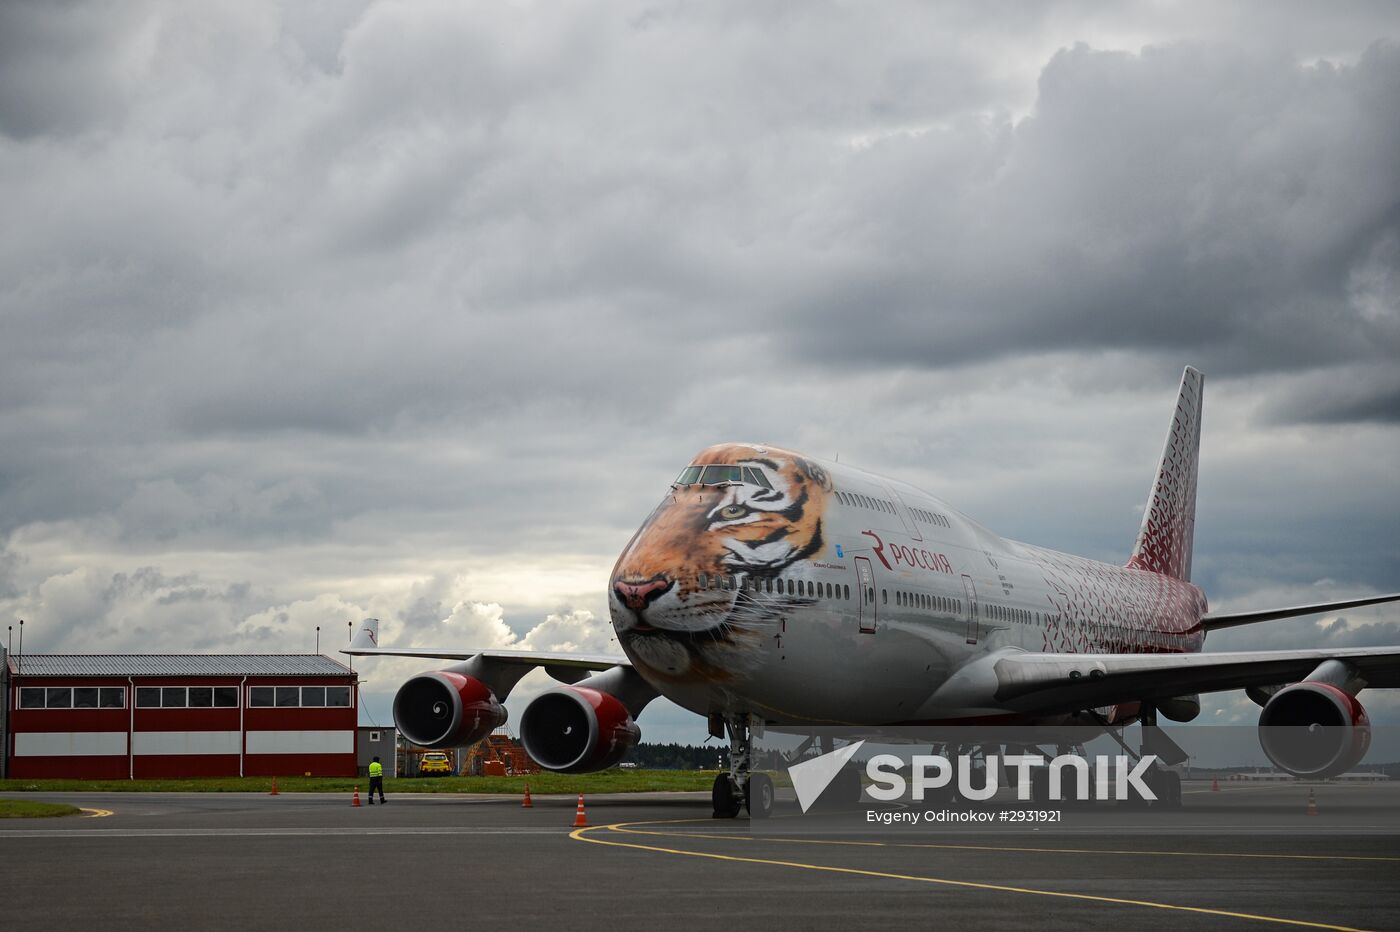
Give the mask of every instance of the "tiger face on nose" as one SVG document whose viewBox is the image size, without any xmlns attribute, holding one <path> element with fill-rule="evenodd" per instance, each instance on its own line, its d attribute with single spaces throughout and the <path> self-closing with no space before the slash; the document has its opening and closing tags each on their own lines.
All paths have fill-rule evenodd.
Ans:
<svg viewBox="0 0 1400 932">
<path fill-rule="evenodd" d="M 824 470 L 793 452 L 729 443 L 701 451 L 694 463 L 760 469 L 773 488 L 747 481 L 674 487 L 645 523 L 616 563 L 609 592 L 610 614 L 622 647 L 634 664 L 659 678 L 676 681 L 725 680 L 758 664 L 762 638 L 774 628 L 786 610 L 804 599 L 765 591 L 765 581 L 779 576 L 791 565 L 819 553 L 824 545 L 823 516 L 831 484 Z"/>
</svg>

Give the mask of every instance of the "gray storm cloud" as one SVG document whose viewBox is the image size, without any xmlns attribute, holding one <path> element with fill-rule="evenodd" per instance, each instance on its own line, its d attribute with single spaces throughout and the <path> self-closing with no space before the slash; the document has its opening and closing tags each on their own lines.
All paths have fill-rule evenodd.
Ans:
<svg viewBox="0 0 1400 932">
<path fill-rule="evenodd" d="M 28 621 L 31 650 L 293 650 L 368 613 L 406 640 L 480 636 L 520 643 L 607 646 L 604 579 L 614 556 L 690 454 L 718 439 L 764 439 L 918 481 L 1009 536 L 1121 561 L 1133 538 L 1181 365 L 1208 372 L 1197 573 L 1216 603 L 1251 604 L 1329 580 L 1338 595 L 1400 589 L 1400 166 L 1400 19 L 1391 5 L 1355 5 L 1344 18 L 1306 4 L 1111 8 L 1069 2 L 1035 7 L 686 4 L 477 5 L 324 1 L 310 4 L 10 3 L 0 10 L 0 319 L 0 609 Z M 1393 610 L 1350 616 L 1346 640 L 1393 641 Z M 1272 646 L 1307 643 L 1317 630 L 1286 626 L 1261 635 Z M 365 672 L 378 696 L 404 671 L 388 663 Z"/>
</svg>

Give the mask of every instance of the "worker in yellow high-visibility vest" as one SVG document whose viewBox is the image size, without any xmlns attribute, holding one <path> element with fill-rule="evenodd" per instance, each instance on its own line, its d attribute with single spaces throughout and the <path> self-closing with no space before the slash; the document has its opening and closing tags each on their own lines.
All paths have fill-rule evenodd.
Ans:
<svg viewBox="0 0 1400 932">
<path fill-rule="evenodd" d="M 383 767 L 378 756 L 374 756 L 368 768 L 369 780 L 368 805 L 374 805 L 374 794 L 377 788 L 381 804 L 385 803 L 383 787 Z"/>
</svg>

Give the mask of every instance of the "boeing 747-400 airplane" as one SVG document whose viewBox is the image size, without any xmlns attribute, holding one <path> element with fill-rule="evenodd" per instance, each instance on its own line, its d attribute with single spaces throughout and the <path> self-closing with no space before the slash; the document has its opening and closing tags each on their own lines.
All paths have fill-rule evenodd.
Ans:
<svg viewBox="0 0 1400 932">
<path fill-rule="evenodd" d="M 709 719 L 711 733 L 730 735 L 731 771 L 716 778 L 715 815 L 766 815 L 772 803 L 771 781 L 749 771 L 752 726 L 884 726 L 970 722 L 1047 725 L 1091 720 L 1111 729 L 1161 716 L 1187 722 L 1199 712 L 1199 693 L 1243 689 L 1262 706 L 1260 726 L 1322 725 L 1337 738 L 1301 757 L 1264 739 L 1264 751 L 1284 770 L 1310 777 L 1341 773 L 1364 756 L 1370 727 L 1357 695 L 1362 688 L 1400 686 L 1400 647 L 1201 653 L 1206 636 L 1215 629 L 1396 600 L 1399 594 L 1240 613 L 1210 613 L 1204 591 L 1190 582 L 1203 376 L 1188 367 L 1141 528 L 1126 566 L 1115 566 L 1002 538 L 922 489 L 852 467 L 763 444 L 727 443 L 706 448 L 683 470 L 619 556 L 609 589 L 611 619 L 625 656 L 378 647 L 376 621 L 368 620 L 345 654 L 432 657 L 461 663 L 409 679 L 394 698 L 394 719 L 407 740 L 430 749 L 470 745 L 506 721 L 502 702 L 527 671 L 539 666 L 563 684 L 536 697 L 522 713 L 519 732 L 527 750 L 542 767 L 567 773 L 604 769 L 617 762 L 640 738 L 635 718 L 659 694 Z"/>
</svg>

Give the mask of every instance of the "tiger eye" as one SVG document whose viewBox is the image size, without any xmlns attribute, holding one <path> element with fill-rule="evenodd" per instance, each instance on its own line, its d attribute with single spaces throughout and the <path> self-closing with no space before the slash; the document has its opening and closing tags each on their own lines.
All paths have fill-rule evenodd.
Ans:
<svg viewBox="0 0 1400 932">
<path fill-rule="evenodd" d="M 729 505 L 720 510 L 720 517 L 724 519 L 733 519 L 741 517 L 746 514 L 748 509 L 744 506 L 740 505 Z"/>
</svg>

